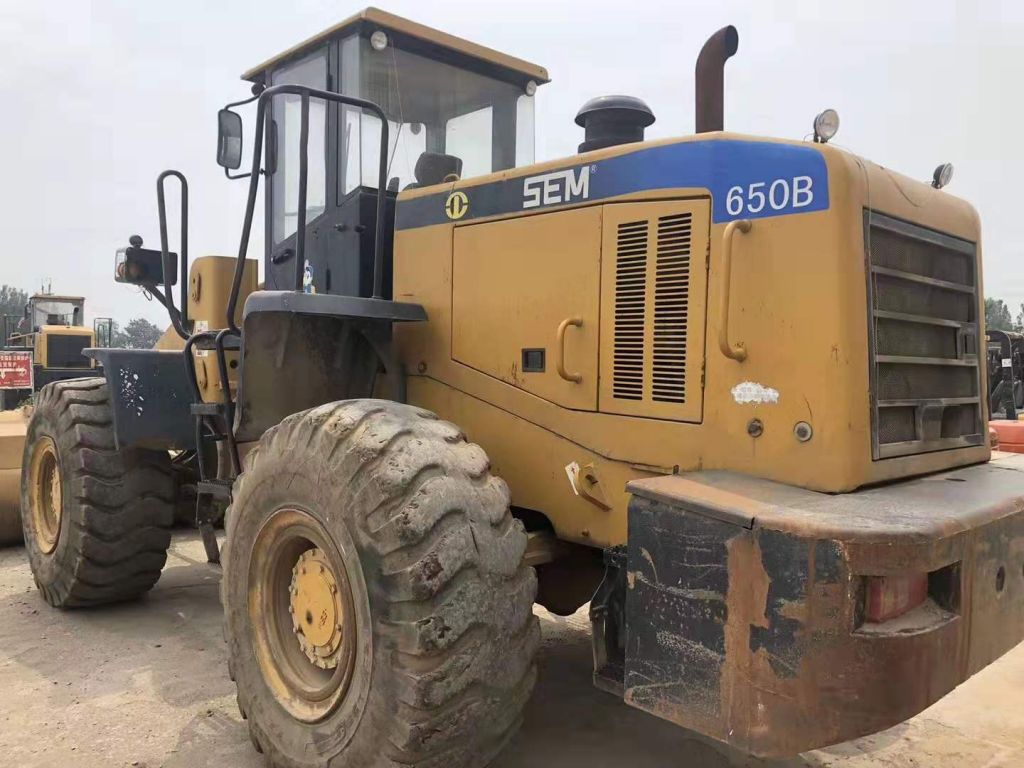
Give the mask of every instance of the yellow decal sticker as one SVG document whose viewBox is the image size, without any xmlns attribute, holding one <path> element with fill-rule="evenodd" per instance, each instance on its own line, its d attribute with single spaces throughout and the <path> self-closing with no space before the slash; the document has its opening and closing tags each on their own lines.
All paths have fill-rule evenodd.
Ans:
<svg viewBox="0 0 1024 768">
<path fill-rule="evenodd" d="M 448 197 L 445 203 L 445 210 L 449 219 L 456 220 L 461 218 L 468 211 L 469 203 L 467 195 L 461 191 L 454 191 Z"/>
</svg>

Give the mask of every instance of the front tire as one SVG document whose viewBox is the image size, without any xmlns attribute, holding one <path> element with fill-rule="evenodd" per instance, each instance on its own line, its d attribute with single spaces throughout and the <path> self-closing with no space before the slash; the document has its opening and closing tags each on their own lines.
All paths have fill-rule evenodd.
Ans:
<svg viewBox="0 0 1024 768">
<path fill-rule="evenodd" d="M 151 589 L 160 576 L 171 539 L 174 508 L 174 484 L 166 452 L 116 448 L 109 394 L 104 378 L 57 381 L 42 388 L 28 428 L 22 465 L 21 501 L 24 538 L 33 575 L 44 600 L 56 607 L 73 607 L 114 602 L 134 598 Z"/>
<path fill-rule="evenodd" d="M 288 418 L 264 436 L 235 486 L 224 556 L 223 596 L 230 668 L 237 682 L 239 707 L 248 720 L 252 741 L 275 768 L 483 766 L 498 752 L 517 727 L 535 680 L 539 627 L 531 610 L 537 585 L 533 569 L 521 563 L 527 540 L 521 524 L 510 516 L 508 486 L 489 474 L 487 456 L 451 425 L 425 411 L 387 401 L 357 400 L 326 405 Z"/>
</svg>

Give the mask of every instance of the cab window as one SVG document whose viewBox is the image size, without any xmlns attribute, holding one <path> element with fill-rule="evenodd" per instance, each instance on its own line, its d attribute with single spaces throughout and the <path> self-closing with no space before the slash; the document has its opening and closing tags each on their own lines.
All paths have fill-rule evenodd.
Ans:
<svg viewBox="0 0 1024 768">
<path fill-rule="evenodd" d="M 455 116 L 446 121 L 445 136 L 445 153 L 459 157 L 463 162 L 463 176 L 469 177 L 488 174 L 494 170 L 493 145 L 493 108 L 489 106 L 464 114 Z"/>
<path fill-rule="evenodd" d="M 399 190 L 440 180 L 416 178 L 417 163 L 425 153 L 453 155 L 462 161 L 461 177 L 479 176 L 533 162 L 533 100 L 517 85 L 408 51 L 390 40 L 385 48 L 377 51 L 364 36 L 352 36 L 341 41 L 341 92 L 379 104 L 389 118 L 389 139 L 387 153 L 389 189 Z M 359 186 L 373 187 L 377 185 L 380 133 L 380 118 L 353 108 L 342 108 L 339 142 L 339 193 L 344 196 Z"/>
<path fill-rule="evenodd" d="M 301 122 L 301 97 L 289 94 L 276 96 L 272 105 L 273 121 L 272 135 L 276 133 L 277 164 L 272 179 L 272 194 L 275 201 L 272 226 L 274 243 L 278 244 L 295 233 L 298 221 L 300 132 Z M 306 222 L 310 222 L 325 212 L 327 199 L 326 152 L 327 130 L 327 105 L 320 99 L 309 99 L 308 178 L 306 210 Z M 273 85 L 289 84 L 305 86 L 318 89 L 327 89 L 328 58 L 325 50 L 281 69 L 273 77 Z"/>
</svg>

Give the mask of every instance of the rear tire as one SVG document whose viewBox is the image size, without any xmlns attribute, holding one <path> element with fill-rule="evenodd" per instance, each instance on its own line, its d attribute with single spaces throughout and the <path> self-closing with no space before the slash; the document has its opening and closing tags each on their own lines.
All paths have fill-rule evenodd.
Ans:
<svg viewBox="0 0 1024 768">
<path fill-rule="evenodd" d="M 115 448 L 110 397 L 105 379 L 93 378 L 54 382 L 41 389 L 28 429 L 22 466 L 22 522 L 26 547 L 35 582 L 47 603 L 59 608 L 107 603 L 135 598 L 152 588 L 160 576 L 171 539 L 175 490 L 167 452 Z"/>
<path fill-rule="evenodd" d="M 531 610 L 537 586 L 534 571 L 521 562 L 527 539 L 521 524 L 510 516 L 508 486 L 490 475 L 488 458 L 453 426 L 420 409 L 381 400 L 354 400 L 326 405 L 288 418 L 267 432 L 248 458 L 228 513 L 222 585 L 230 664 L 236 680 L 240 710 L 247 715 L 252 742 L 274 768 L 413 768 L 466 768 L 487 765 L 516 729 L 535 680 L 539 625 Z M 325 597 L 311 612 L 304 610 L 306 569 L 327 575 Z M 326 631 L 301 625 L 320 615 Z M 321 697 L 304 699 L 303 681 Z M 324 642 L 320 658 L 309 650 L 313 642 Z M 320 663 L 302 665 L 302 653 Z M 344 681 L 338 697 L 331 680 Z"/>
</svg>

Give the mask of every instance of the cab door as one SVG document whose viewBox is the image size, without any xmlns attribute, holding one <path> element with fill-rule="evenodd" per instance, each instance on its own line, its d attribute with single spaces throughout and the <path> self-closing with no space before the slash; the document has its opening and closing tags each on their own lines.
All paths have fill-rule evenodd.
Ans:
<svg viewBox="0 0 1024 768">
<path fill-rule="evenodd" d="M 455 361 L 564 407 L 579 410 L 596 410 L 598 395 L 599 304 L 601 272 L 601 206 L 527 216 L 509 220 L 457 226 L 454 233 L 453 254 L 452 355 Z"/>
<path fill-rule="evenodd" d="M 264 277 L 267 289 L 290 290 L 296 288 L 297 277 L 303 274 L 305 264 L 296 264 L 300 165 L 301 98 L 293 94 L 279 94 L 272 99 L 268 114 L 266 164 L 269 173 L 266 184 L 265 233 L 266 260 Z M 333 105 L 319 99 L 309 99 L 304 261 L 310 264 L 314 286 L 318 292 L 327 292 L 328 246 L 333 227 L 334 207 L 329 204 L 334 178 L 334 166 L 331 161 L 335 154 L 337 142 L 331 139 L 336 133 Z M 286 63 L 271 74 L 271 85 L 300 85 L 322 90 L 329 87 L 329 48 L 325 46 L 296 61 Z"/>
</svg>

